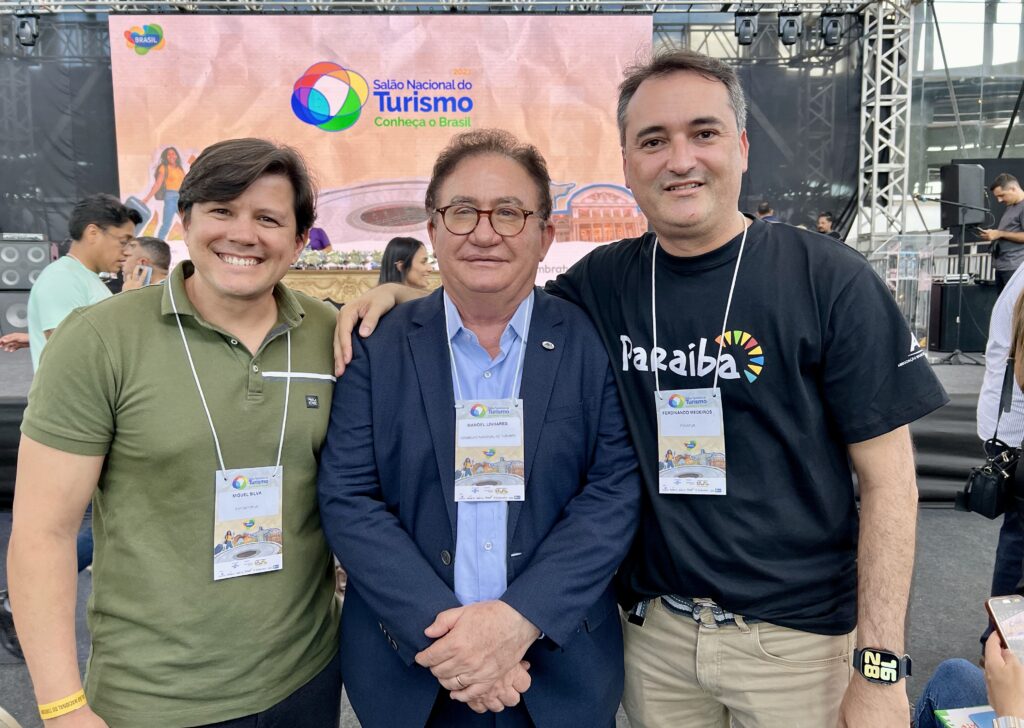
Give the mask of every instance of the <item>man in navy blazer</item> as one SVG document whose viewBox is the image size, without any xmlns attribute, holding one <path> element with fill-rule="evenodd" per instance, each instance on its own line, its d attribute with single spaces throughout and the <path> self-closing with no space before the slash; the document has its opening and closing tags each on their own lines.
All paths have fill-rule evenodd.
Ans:
<svg viewBox="0 0 1024 728">
<path fill-rule="evenodd" d="M 606 728 L 613 726 L 623 687 L 622 629 L 609 580 L 631 543 L 637 520 L 640 490 L 635 456 L 624 422 L 606 351 L 584 312 L 533 287 L 538 267 L 554 238 L 548 171 L 538 150 L 499 130 L 459 134 L 438 158 L 426 196 L 428 228 L 445 288 L 396 310 L 369 340 L 356 340 L 354 358 L 337 385 L 319 475 L 321 515 L 328 540 L 349 574 L 340 647 L 344 685 L 363 727 L 517 726 Z M 463 447 L 456 456 L 456 404 L 520 400 L 522 460 L 507 458 L 467 471 Z M 482 502 L 455 499 L 480 472 L 500 473 L 473 483 L 511 494 Z"/>
</svg>

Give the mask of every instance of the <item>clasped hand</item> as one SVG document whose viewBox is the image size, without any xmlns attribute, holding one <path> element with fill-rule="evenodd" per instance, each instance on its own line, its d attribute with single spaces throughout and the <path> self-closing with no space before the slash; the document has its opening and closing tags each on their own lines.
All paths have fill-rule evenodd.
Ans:
<svg viewBox="0 0 1024 728">
<path fill-rule="evenodd" d="M 516 610 L 502 601 L 494 600 L 477 603 L 441 612 L 425 631 L 426 636 L 436 640 L 430 647 L 416 655 L 416 662 L 430 670 L 444 688 L 450 691 L 452 698 L 466 703 L 477 713 L 488 711 L 498 712 L 519 703 L 520 697 L 530 686 L 529 663 L 521 658 L 540 634 L 539 630 Z"/>
</svg>

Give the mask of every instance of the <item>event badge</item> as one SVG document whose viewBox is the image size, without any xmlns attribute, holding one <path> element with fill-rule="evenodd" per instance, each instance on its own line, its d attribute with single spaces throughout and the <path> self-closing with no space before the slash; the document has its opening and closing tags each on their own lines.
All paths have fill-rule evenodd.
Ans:
<svg viewBox="0 0 1024 728">
<path fill-rule="evenodd" d="M 283 468 L 278 466 L 221 470 L 216 471 L 214 542 L 214 581 L 218 580 L 279 570 L 283 567 L 283 539 L 282 520 Z"/>
<path fill-rule="evenodd" d="M 658 420 L 658 452 L 659 494 L 726 495 L 726 461 L 721 390 L 717 388 L 669 390 L 655 394 Z"/>
<path fill-rule="evenodd" d="M 523 405 L 521 399 L 484 399 L 480 400 L 457 400 L 456 405 L 455 502 L 525 501 L 525 479 L 523 423 Z"/>
</svg>

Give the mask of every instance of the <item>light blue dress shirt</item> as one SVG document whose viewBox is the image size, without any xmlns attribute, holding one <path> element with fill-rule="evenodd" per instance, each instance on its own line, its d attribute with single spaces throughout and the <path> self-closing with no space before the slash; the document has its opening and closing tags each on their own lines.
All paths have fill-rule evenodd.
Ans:
<svg viewBox="0 0 1024 728">
<path fill-rule="evenodd" d="M 536 295 L 532 292 L 521 303 L 500 338 L 500 353 L 492 360 L 474 333 L 463 327 L 461 317 L 447 294 L 443 293 L 447 324 L 447 332 L 454 360 L 452 368 L 453 385 L 456 401 L 461 394 L 463 399 L 492 399 L 515 398 L 519 396 L 522 373 L 518 365 L 524 343 L 527 339 L 532 311 L 531 299 Z M 457 526 L 454 583 L 456 596 L 462 605 L 499 598 L 507 588 L 507 502 L 470 503 L 461 501 L 457 506 Z M 449 463 L 453 471 L 456 463 Z"/>
</svg>

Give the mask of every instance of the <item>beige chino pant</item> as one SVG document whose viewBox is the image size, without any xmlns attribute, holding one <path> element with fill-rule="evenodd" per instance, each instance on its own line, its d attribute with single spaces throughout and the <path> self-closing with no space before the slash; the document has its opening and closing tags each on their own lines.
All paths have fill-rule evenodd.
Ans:
<svg viewBox="0 0 1024 728">
<path fill-rule="evenodd" d="M 623 621 L 625 644 L 625 690 L 622 702 L 632 728 L 760 728 L 831 728 L 836 725 L 840 703 L 852 675 L 851 658 L 855 643 L 855 632 L 838 636 L 824 636 L 760 622 L 748 624 L 738 617 L 737 623 L 715 627 L 708 609 L 703 611 L 704 622 L 699 624 L 690 617 L 669 612 L 659 599 L 653 599 L 642 627 Z"/>
</svg>

